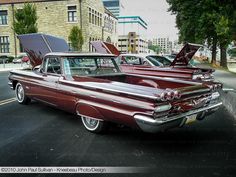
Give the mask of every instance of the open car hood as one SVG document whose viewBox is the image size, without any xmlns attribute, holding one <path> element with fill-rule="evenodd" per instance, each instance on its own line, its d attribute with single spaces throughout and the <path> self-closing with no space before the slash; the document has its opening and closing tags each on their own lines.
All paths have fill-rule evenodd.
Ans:
<svg viewBox="0 0 236 177">
<path fill-rule="evenodd" d="M 110 43 L 99 41 L 92 41 L 90 42 L 93 47 L 95 48 L 96 52 L 104 54 L 113 54 L 117 56 L 121 55 L 120 54 L 119 50 L 112 44 Z"/>
<path fill-rule="evenodd" d="M 171 66 L 187 66 L 192 58 L 198 50 L 198 49 L 203 46 L 201 45 L 188 43 L 186 44 L 185 44 L 183 48 L 181 50 L 176 56 L 175 58 L 170 65 Z"/>
<path fill-rule="evenodd" d="M 64 39 L 56 37 L 49 35 L 42 34 L 38 33 L 34 33 L 30 34 L 18 35 L 18 38 L 21 44 L 28 56 L 30 60 L 30 62 L 33 68 L 39 65 L 41 65 L 43 58 L 47 53 L 54 52 L 65 52 L 69 51 L 69 47 L 67 43 Z"/>
</svg>

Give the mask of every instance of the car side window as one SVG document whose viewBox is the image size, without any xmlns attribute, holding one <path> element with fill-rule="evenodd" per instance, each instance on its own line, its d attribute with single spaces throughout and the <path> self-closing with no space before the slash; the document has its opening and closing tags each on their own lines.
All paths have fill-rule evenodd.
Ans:
<svg viewBox="0 0 236 177">
<path fill-rule="evenodd" d="M 156 57 L 156 60 L 161 63 L 163 63 L 163 58 L 159 57 Z"/>
<path fill-rule="evenodd" d="M 137 57 L 133 56 L 124 56 L 125 60 L 127 63 L 127 64 L 136 65 L 141 65 L 141 59 Z"/>
<path fill-rule="evenodd" d="M 163 62 L 164 66 L 167 66 L 171 64 L 171 63 L 168 59 L 164 58 L 163 57 Z"/>
<path fill-rule="evenodd" d="M 61 74 L 61 71 L 60 62 L 59 58 L 55 57 L 50 57 L 48 58 L 47 58 L 46 62 L 46 66 L 43 68 L 46 68 L 46 72 L 48 73 Z"/>
</svg>

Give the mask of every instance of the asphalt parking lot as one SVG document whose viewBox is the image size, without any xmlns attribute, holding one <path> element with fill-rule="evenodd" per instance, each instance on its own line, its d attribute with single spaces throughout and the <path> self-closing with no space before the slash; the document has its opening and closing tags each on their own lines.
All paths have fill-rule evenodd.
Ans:
<svg viewBox="0 0 236 177">
<path fill-rule="evenodd" d="M 27 106 L 21 105 L 11 98 L 14 98 L 14 93 L 7 85 L 7 78 L 8 72 L 0 72 L 0 166 L 96 166 L 149 167 L 153 170 L 151 174 L 132 174 L 135 176 L 156 176 L 160 177 L 177 176 L 183 177 L 184 176 L 222 176 L 227 177 L 232 176 L 236 176 L 236 122 L 232 116 L 223 107 L 215 114 L 200 122 L 181 128 L 155 134 L 149 134 L 123 127 L 113 125 L 106 134 L 99 135 L 91 133 L 85 130 L 80 119 L 74 115 L 58 110 L 37 102 L 33 102 Z M 120 174 L 113 174 L 113 176 L 124 176 Z M 39 174 L 35 176 L 43 176 L 45 175 Z M 126 176 L 133 176 L 131 174 Z"/>
</svg>

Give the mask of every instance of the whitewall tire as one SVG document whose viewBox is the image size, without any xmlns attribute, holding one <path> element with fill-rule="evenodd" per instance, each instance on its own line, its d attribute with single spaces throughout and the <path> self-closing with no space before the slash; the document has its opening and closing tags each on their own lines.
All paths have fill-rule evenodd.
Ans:
<svg viewBox="0 0 236 177">
<path fill-rule="evenodd" d="M 106 122 L 96 119 L 91 118 L 89 117 L 81 116 L 82 122 L 84 126 L 88 131 L 96 133 L 100 133 L 104 131 L 106 128 Z"/>
<path fill-rule="evenodd" d="M 16 98 L 18 102 L 18 103 L 23 104 L 28 104 L 30 102 L 30 98 L 27 97 L 25 93 L 24 89 L 21 83 L 18 82 L 16 85 L 15 90 Z"/>
</svg>

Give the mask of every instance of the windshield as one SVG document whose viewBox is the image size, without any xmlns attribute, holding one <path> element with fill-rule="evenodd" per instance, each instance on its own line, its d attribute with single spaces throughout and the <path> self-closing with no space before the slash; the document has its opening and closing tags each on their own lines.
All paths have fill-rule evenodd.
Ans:
<svg viewBox="0 0 236 177">
<path fill-rule="evenodd" d="M 120 71 L 118 67 L 113 58 L 92 57 L 91 57 L 64 57 L 63 59 L 63 63 L 64 71 L 65 75 L 72 75 L 72 76 L 76 75 L 80 76 L 99 75 L 105 75 L 109 74 L 120 73 Z"/>
<path fill-rule="evenodd" d="M 152 62 L 155 66 L 169 66 L 171 63 L 171 61 L 170 61 L 164 57 L 160 56 L 156 56 L 154 55 L 152 56 L 147 56 L 147 57 L 151 63 Z"/>
</svg>

